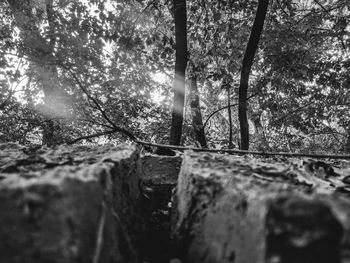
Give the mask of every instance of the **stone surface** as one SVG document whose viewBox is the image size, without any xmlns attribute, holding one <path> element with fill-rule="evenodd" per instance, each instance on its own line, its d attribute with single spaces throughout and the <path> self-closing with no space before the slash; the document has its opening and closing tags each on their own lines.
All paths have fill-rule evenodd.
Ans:
<svg viewBox="0 0 350 263">
<path fill-rule="evenodd" d="M 139 183 L 140 165 L 138 150 L 133 146 L 104 146 L 96 147 L 74 146 L 62 146 L 52 149 L 31 149 L 15 144 L 1 144 L 0 149 L 0 257 L 1 263 L 62 262 L 139 262 L 138 245 L 139 226 L 142 225 L 138 216 L 138 202 L 140 195 Z"/>
<path fill-rule="evenodd" d="M 71 262 L 113 263 L 118 262 L 183 262 L 288 263 L 350 263 L 350 169 L 340 170 L 321 161 L 284 159 L 262 159 L 215 154 L 186 152 L 183 157 L 156 156 L 150 155 L 139 158 L 139 152 L 136 146 L 62 146 L 55 148 L 30 148 L 10 143 L 0 145 L 0 262 L 10 263 Z M 175 184 L 174 201 L 169 200 Z M 348 163 L 338 163 L 343 167 L 348 167 Z M 170 231 L 175 244 L 170 243 Z"/>
<path fill-rule="evenodd" d="M 290 163 L 262 161 L 247 157 L 240 157 L 216 154 L 185 152 L 177 186 L 173 215 L 172 232 L 178 256 L 183 262 L 200 263 L 228 262 L 243 263 L 342 263 L 349 262 L 350 201 L 347 194 L 341 194 L 337 189 L 345 189 L 345 185 L 341 185 L 342 174 L 334 175 L 334 179 L 326 175 L 318 176 L 300 167 Z"/>
<path fill-rule="evenodd" d="M 143 209 L 145 218 L 146 228 L 144 243 L 144 247 L 146 256 L 146 262 L 169 262 L 171 253 L 170 230 L 170 215 L 171 207 L 169 206 L 171 199 L 172 191 L 176 184 L 182 160 L 182 158 L 178 156 L 174 157 L 153 155 L 146 155 L 141 158 L 142 166 L 142 181 L 144 197 L 143 204 Z"/>
<path fill-rule="evenodd" d="M 145 183 L 150 185 L 155 184 L 165 184 L 176 185 L 178 176 L 181 166 L 182 158 L 179 156 L 168 156 L 150 155 L 146 155 L 141 158 L 142 162 L 142 179 Z"/>
</svg>

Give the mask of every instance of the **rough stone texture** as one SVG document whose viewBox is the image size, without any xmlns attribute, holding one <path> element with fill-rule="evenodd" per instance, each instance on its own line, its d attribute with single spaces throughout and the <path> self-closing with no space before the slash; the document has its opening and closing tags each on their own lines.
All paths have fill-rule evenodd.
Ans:
<svg viewBox="0 0 350 263">
<path fill-rule="evenodd" d="M 343 193 L 347 186 L 341 182 L 347 175 L 346 173 L 332 174 L 332 177 L 324 174 L 324 169 L 307 171 L 303 168 L 291 163 L 260 161 L 247 157 L 239 157 L 215 154 L 186 152 L 184 155 L 175 197 L 172 231 L 179 258 L 184 262 L 199 263 L 229 262 L 242 263 L 341 263 L 350 262 L 349 252 L 350 244 L 350 203 L 348 195 Z"/>
<path fill-rule="evenodd" d="M 141 158 L 142 166 L 142 182 L 144 195 L 143 208 L 145 218 L 146 228 L 144 243 L 144 248 L 146 256 L 145 261 L 154 263 L 158 262 L 162 263 L 169 262 L 170 248 L 170 215 L 171 207 L 169 206 L 171 199 L 173 189 L 177 183 L 177 179 L 180 169 L 182 158 L 178 156 L 174 157 L 154 155 L 146 155 Z"/>
<path fill-rule="evenodd" d="M 138 149 L 133 146 L 103 146 L 97 147 L 63 146 L 52 149 L 23 147 L 17 144 L 0 144 L 0 263 L 71 262 L 113 263 L 118 262 L 185 262 L 286 263 L 350 263 L 350 170 L 333 170 L 322 162 L 310 162 L 303 166 L 286 160 L 257 159 L 216 154 L 188 152 L 182 157 L 144 156 L 140 161 Z M 177 188 L 173 208 L 172 232 L 176 250 L 172 250 L 169 241 L 170 227 L 171 191 L 177 181 Z M 180 177 L 176 179 L 182 162 Z"/>
<path fill-rule="evenodd" d="M 138 150 L 133 146 L 104 146 L 96 147 L 74 146 L 62 146 L 52 149 L 31 149 L 15 144 L 1 144 L 0 149 L 0 263 L 79 262 L 139 262 L 138 247 L 138 236 L 140 224 L 137 210 L 140 193 L 139 185 L 140 164 Z"/>
<path fill-rule="evenodd" d="M 168 156 L 150 155 L 146 155 L 141 158 L 142 162 L 142 180 L 147 184 L 174 184 L 174 186 L 177 182 L 178 175 L 181 167 L 182 158 L 179 156 Z"/>
</svg>

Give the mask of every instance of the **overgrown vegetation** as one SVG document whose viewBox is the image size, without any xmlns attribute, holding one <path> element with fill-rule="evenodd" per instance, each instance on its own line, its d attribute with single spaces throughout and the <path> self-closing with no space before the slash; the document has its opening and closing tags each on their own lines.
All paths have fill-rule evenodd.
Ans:
<svg viewBox="0 0 350 263">
<path fill-rule="evenodd" d="M 0 142 L 17 141 L 23 144 L 44 144 L 53 145 L 70 142 L 80 137 L 97 134 L 103 136 L 91 136 L 79 142 L 98 144 L 109 142 L 119 142 L 135 138 L 160 143 L 176 142 L 169 137 L 174 113 L 173 97 L 176 53 L 181 51 L 179 41 L 175 36 L 176 5 L 186 2 L 177 0 L 79 0 L 75 1 L 55 0 L 2 0 L 0 7 Z M 325 0 L 270 0 L 261 37 L 255 40 L 259 43 L 250 72 L 246 98 L 246 113 L 248 122 L 249 146 L 251 150 L 350 153 L 350 73 L 349 7 L 346 0 L 331 1 Z M 216 148 L 241 148 L 241 133 L 238 110 L 240 85 L 243 61 L 258 6 L 258 1 L 194 0 L 187 2 L 187 17 L 182 14 L 182 24 L 187 24 L 187 57 L 186 78 L 186 91 L 180 144 Z M 211 116 L 203 131 L 203 123 L 215 110 L 228 106 Z M 189 96 L 192 87 L 196 88 L 194 97 Z"/>
</svg>

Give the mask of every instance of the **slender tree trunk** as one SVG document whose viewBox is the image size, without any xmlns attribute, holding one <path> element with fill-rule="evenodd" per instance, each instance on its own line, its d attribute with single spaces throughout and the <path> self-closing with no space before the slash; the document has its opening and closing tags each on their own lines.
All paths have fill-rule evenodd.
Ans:
<svg viewBox="0 0 350 263">
<path fill-rule="evenodd" d="M 175 73 L 175 77 L 173 89 L 174 93 L 173 104 L 172 116 L 172 120 L 170 132 L 170 138 L 169 143 L 172 145 L 180 145 L 181 135 L 182 135 L 183 115 L 184 108 L 185 88 L 185 75 L 187 60 L 187 27 L 186 0 L 173 0 L 174 10 L 175 29 L 176 49 Z"/>
<path fill-rule="evenodd" d="M 262 125 L 260 121 L 262 113 L 262 111 L 259 111 L 251 116 L 252 121 L 255 127 L 255 130 L 258 143 L 257 148 L 257 150 L 262 151 L 270 151 L 271 149 L 268 142 L 266 138 L 264 127 Z"/>
<path fill-rule="evenodd" d="M 53 117 L 58 114 L 61 115 L 65 115 L 65 106 L 62 99 L 61 90 L 57 84 L 58 80 L 58 75 L 57 68 L 55 64 L 55 59 L 53 55 L 56 42 L 55 33 L 54 19 L 53 0 L 46 0 L 46 10 L 47 18 L 49 26 L 49 41 L 46 41 L 48 48 L 48 52 L 51 58 L 52 65 L 48 65 L 44 66 L 47 73 L 48 73 L 48 77 L 43 85 L 45 96 L 45 103 L 49 114 L 46 120 L 46 128 L 43 133 L 43 144 L 52 145 L 59 144 L 63 142 L 59 135 L 61 128 L 59 122 L 53 120 Z"/>
<path fill-rule="evenodd" d="M 248 91 L 249 77 L 254 58 L 258 45 L 263 28 L 268 6 L 269 0 L 259 0 L 259 2 L 256 14 L 251 32 L 246 49 L 243 60 L 242 66 L 240 83 L 239 92 L 239 103 L 238 112 L 240 127 L 241 143 L 240 148 L 243 150 L 249 150 L 249 127 L 247 115 L 247 95 Z"/>
<path fill-rule="evenodd" d="M 347 129 L 347 135 L 345 144 L 343 148 L 346 153 L 350 153 L 350 124 L 345 125 L 347 126 L 346 131 Z"/>
<path fill-rule="evenodd" d="M 61 131 L 61 126 L 58 120 L 55 120 L 55 116 L 60 115 L 58 112 L 64 111 L 65 105 L 61 101 L 61 97 L 60 90 L 59 86 L 54 84 L 58 82 L 58 74 L 56 66 L 43 66 L 42 69 L 45 74 L 44 78 L 41 79 L 43 87 L 44 99 L 44 109 L 43 113 L 45 117 L 45 120 L 43 126 L 43 135 L 42 144 L 50 146 L 55 145 L 63 143 L 62 139 L 60 135 Z"/>
<path fill-rule="evenodd" d="M 197 85 L 196 73 L 194 71 L 191 75 L 190 97 L 190 103 L 192 119 L 192 125 L 194 130 L 195 140 L 199 142 L 202 148 L 207 148 L 207 144 L 205 135 L 200 105 L 199 93 Z"/>
<path fill-rule="evenodd" d="M 229 126 L 229 143 L 228 147 L 229 149 L 233 149 L 234 147 L 233 143 L 233 139 L 232 120 L 232 113 L 230 105 L 231 100 L 230 97 L 230 86 L 227 86 L 227 94 L 228 102 L 227 100 L 228 110 Z"/>
<path fill-rule="evenodd" d="M 17 25 L 21 32 L 21 36 L 25 49 L 25 55 L 36 65 L 40 72 L 38 76 L 39 82 L 41 84 L 44 96 L 44 108 L 41 110 L 45 118 L 43 125 L 43 144 L 52 145 L 62 143 L 60 133 L 60 124 L 53 118 L 58 115 L 61 117 L 65 114 L 65 105 L 62 103 L 61 92 L 58 82 L 58 73 L 55 63 L 54 50 L 55 42 L 53 20 L 53 0 L 49 0 L 37 8 L 41 8 L 40 12 L 46 12 L 49 26 L 49 42 L 41 34 L 39 29 L 36 25 L 33 18 L 31 1 L 19 0 L 7 0 L 8 3 L 12 10 Z"/>
</svg>

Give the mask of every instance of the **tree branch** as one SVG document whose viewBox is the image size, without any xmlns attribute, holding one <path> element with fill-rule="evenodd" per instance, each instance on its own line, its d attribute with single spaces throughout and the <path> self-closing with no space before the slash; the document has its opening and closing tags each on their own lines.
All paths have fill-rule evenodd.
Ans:
<svg viewBox="0 0 350 263">
<path fill-rule="evenodd" d="M 330 13 L 318 0 L 314 0 L 315 3 L 319 6 L 327 13 L 328 13 L 329 16 L 330 14 Z"/>
<path fill-rule="evenodd" d="M 135 135 L 130 131 L 122 127 L 117 126 L 107 115 L 104 110 L 99 103 L 87 90 L 76 75 L 75 73 L 65 66 L 61 64 L 60 66 L 64 69 L 67 70 L 76 82 L 79 87 L 87 97 L 88 99 L 94 103 L 98 110 L 106 121 L 110 124 L 111 124 L 114 130 L 114 131 L 121 132 L 132 140 L 134 141 L 137 139 Z"/>
<path fill-rule="evenodd" d="M 209 115 L 203 125 L 203 129 L 205 128 L 208 122 L 212 116 L 221 111 L 225 109 L 233 107 L 239 105 L 237 104 L 230 104 L 232 105 L 227 105 L 223 107 L 216 110 Z M 251 98 L 256 96 L 259 93 L 256 93 L 247 98 L 247 100 L 251 99 Z"/>
<path fill-rule="evenodd" d="M 314 101 L 310 101 L 312 102 L 306 103 L 306 104 L 301 106 L 296 109 L 289 112 L 285 114 L 279 118 L 271 122 L 271 124 L 274 124 L 280 121 L 297 112 L 309 106 L 314 103 Z"/>
<path fill-rule="evenodd" d="M 106 131 L 93 134 L 85 136 L 82 136 L 71 141 L 66 144 L 70 145 L 73 144 L 77 142 L 85 139 L 89 139 L 102 136 L 105 135 L 113 134 L 114 133 L 119 132 L 116 130 L 109 130 L 111 131 Z"/>
<path fill-rule="evenodd" d="M 336 155 L 332 154 L 328 155 L 318 154 L 305 153 L 285 152 L 270 152 L 256 151 L 240 150 L 218 149 L 208 149 L 198 148 L 179 146 L 168 145 L 151 143 L 142 141 L 135 141 L 138 143 L 144 145 L 165 148 L 182 151 L 189 150 L 191 150 L 197 152 L 212 152 L 219 153 L 240 154 L 244 155 L 249 154 L 254 155 L 271 156 L 275 156 L 298 157 L 321 158 L 340 159 L 350 159 L 350 155 Z"/>
<path fill-rule="evenodd" d="M 208 122 L 212 116 L 221 111 L 225 109 L 233 107 L 238 105 L 237 103 L 235 104 L 227 105 L 216 110 L 209 115 L 203 125 L 203 129 L 205 128 Z"/>
</svg>

